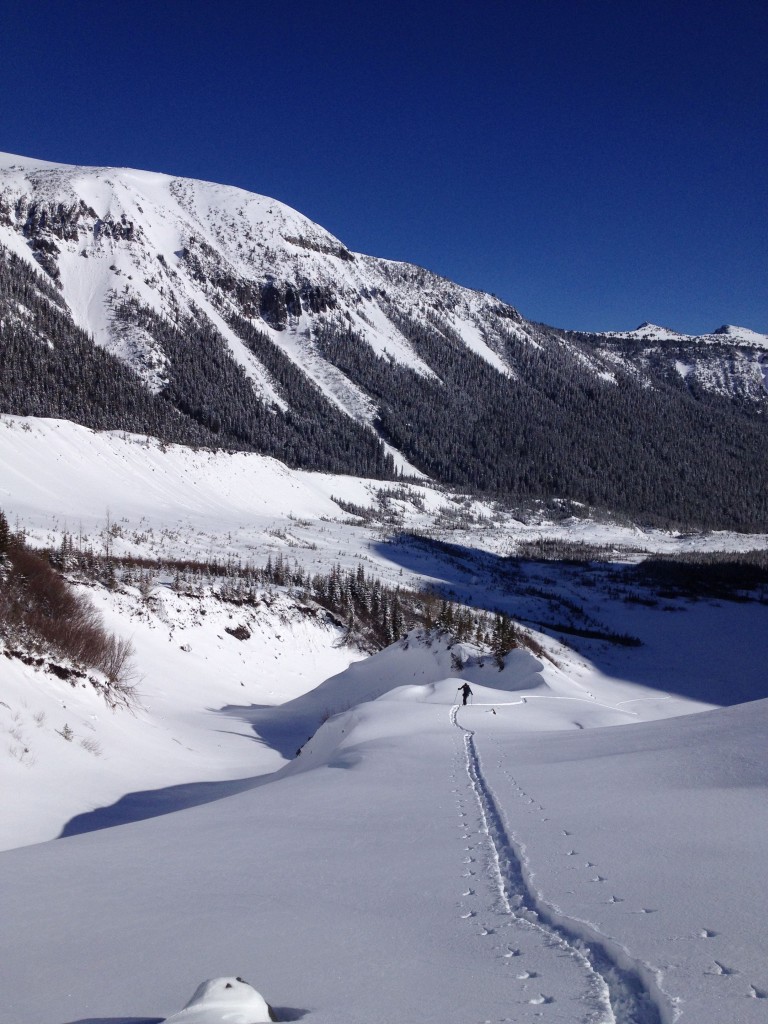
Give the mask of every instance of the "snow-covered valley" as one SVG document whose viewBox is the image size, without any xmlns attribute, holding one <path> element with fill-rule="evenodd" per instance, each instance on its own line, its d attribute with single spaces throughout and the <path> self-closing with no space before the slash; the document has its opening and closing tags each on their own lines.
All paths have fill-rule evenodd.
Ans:
<svg viewBox="0 0 768 1024">
<path fill-rule="evenodd" d="M 151 1024 L 177 1013 L 205 978 L 240 976 L 261 991 L 277 1018 L 312 1024 L 475 1021 L 724 1024 L 763 1021 L 768 997 L 765 910 L 768 680 L 761 661 L 768 616 L 764 593 L 696 596 L 630 574 L 648 553 L 766 548 L 765 535 L 675 535 L 614 523 L 552 518 L 552 509 L 511 510 L 416 483 L 393 484 L 295 471 L 261 455 L 193 451 L 129 435 L 98 434 L 71 423 L 4 417 L 0 423 L 0 508 L 32 546 L 57 548 L 65 536 L 117 558 L 265 561 L 281 557 L 313 573 L 359 565 L 393 586 L 428 586 L 481 609 L 501 609 L 523 624 L 535 647 L 511 650 L 502 670 L 489 652 L 439 631 L 415 631 L 371 657 L 343 643 L 341 623 L 280 587 L 265 587 L 256 602 L 243 606 L 214 590 L 183 594 L 161 570 L 142 583 L 80 585 L 113 631 L 133 641 L 136 706 L 111 708 L 93 687 L 0 655 L 0 777 L 3 783 L 1 1024 Z M 589 566 L 506 557 L 551 540 L 614 546 L 616 562 Z M 234 1005 L 181 1019 L 249 1024 L 248 1009 Z"/>
</svg>

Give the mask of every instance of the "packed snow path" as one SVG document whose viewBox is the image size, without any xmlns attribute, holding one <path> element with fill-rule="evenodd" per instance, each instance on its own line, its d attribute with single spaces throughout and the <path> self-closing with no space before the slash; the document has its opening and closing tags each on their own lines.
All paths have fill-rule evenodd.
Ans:
<svg viewBox="0 0 768 1024">
<path fill-rule="evenodd" d="M 497 903 L 520 941 L 499 948 L 502 959 L 512 964 L 522 964 L 520 957 L 534 946 L 539 964 L 543 953 L 545 958 L 559 961 L 551 973 L 563 981 L 562 957 L 569 957 L 577 967 L 576 980 L 582 990 L 579 999 L 585 1014 L 583 1019 L 604 1024 L 663 1024 L 668 1019 L 664 1012 L 664 1001 L 650 969 L 633 964 L 627 952 L 583 923 L 567 919 L 537 893 L 527 879 L 524 855 L 510 838 L 503 814 L 484 774 L 474 731 L 461 725 L 458 718 L 460 706 L 455 704 L 450 711 L 450 722 L 462 732 L 464 765 L 479 813 L 478 835 L 473 836 L 468 820 L 464 821 L 463 837 L 469 841 L 475 838 L 484 850 L 490 875 L 497 888 Z M 546 978 L 523 967 L 515 973 L 531 1007 L 553 1003 L 556 997 L 546 992 Z M 461 915 L 468 919 L 477 918 L 478 911 L 471 906 L 478 895 L 472 884 L 476 874 L 477 858 L 467 855 L 465 874 L 469 881 L 463 895 L 468 909 Z M 463 801 L 459 799 L 460 817 L 467 820 Z M 492 935 L 497 931 L 483 925 L 481 934 Z M 510 776 L 510 786 L 520 788 Z M 474 846 L 466 846 L 467 854 L 474 850 Z"/>
</svg>

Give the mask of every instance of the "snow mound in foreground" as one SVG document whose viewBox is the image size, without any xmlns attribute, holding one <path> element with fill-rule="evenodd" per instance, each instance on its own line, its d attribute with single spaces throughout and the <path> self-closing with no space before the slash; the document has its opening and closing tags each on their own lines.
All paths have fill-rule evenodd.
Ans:
<svg viewBox="0 0 768 1024">
<path fill-rule="evenodd" d="M 261 1024 L 275 1020 L 271 1009 L 262 996 L 249 984 L 238 977 L 220 977 L 203 982 L 197 989 L 187 1005 L 178 1013 L 167 1019 L 166 1024 L 238 1024 Z"/>
</svg>

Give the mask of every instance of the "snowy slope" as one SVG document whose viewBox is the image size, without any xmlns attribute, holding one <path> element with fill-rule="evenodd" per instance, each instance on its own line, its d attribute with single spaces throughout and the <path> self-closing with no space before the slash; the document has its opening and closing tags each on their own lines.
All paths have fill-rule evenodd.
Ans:
<svg viewBox="0 0 768 1024">
<path fill-rule="evenodd" d="M 292 470 L 273 459 L 258 454 L 198 451 L 136 435 L 94 431 L 66 421 L 0 416 L 0 506 L 13 526 L 17 521 L 34 545 L 59 547 L 65 534 L 96 550 L 150 558 L 226 559 L 230 553 L 260 565 L 277 552 L 313 570 L 328 571 L 337 561 L 350 568 L 360 559 L 393 582 L 434 584 L 445 582 L 476 599 L 483 568 L 470 558 L 463 567 L 447 556 L 445 566 L 437 564 L 435 553 L 402 548 L 389 542 L 393 531 L 416 532 L 498 555 L 512 554 L 521 542 L 560 538 L 645 551 L 748 550 L 768 545 L 767 534 L 681 534 L 589 519 L 555 519 L 532 505 L 525 518 L 492 502 L 448 494 L 427 484 L 400 483 L 394 498 L 390 482 Z M 370 524 L 343 510 L 334 498 L 371 512 Z M 490 608 L 504 604 L 504 592 L 491 587 Z"/>
<path fill-rule="evenodd" d="M 457 709 L 446 649 L 412 642 L 360 665 L 352 707 L 327 721 L 299 758 L 273 776 L 258 776 L 247 790 L 195 808 L 3 854 L 3 1002 L 2 1024 L 95 1020 L 158 1021 L 180 1009 L 203 978 L 239 975 L 258 988 L 282 1020 L 463 1022 L 469 1020 L 648 1022 L 714 1024 L 762 1021 L 768 982 L 764 961 L 765 923 L 753 895 L 765 886 L 765 703 L 643 722 L 643 711 L 633 725 L 619 725 L 628 689 L 580 697 L 579 728 L 560 717 L 570 695 L 549 686 L 547 667 L 523 656 L 475 687 L 475 705 Z M 431 682 L 402 684 L 404 679 L 424 673 Z M 661 696 L 647 693 L 654 719 Z M 33 982 L 45 970 L 45 987 Z"/>
<path fill-rule="evenodd" d="M 730 340 L 736 340 L 739 344 L 751 345 L 757 348 L 768 348 L 768 335 L 758 333 L 747 328 L 731 325 L 723 325 L 710 335 L 704 336 L 708 339 L 712 337 L 720 339 L 724 336 Z"/>
<path fill-rule="evenodd" d="M 293 471 L 258 454 L 197 452 L 121 433 L 99 434 L 65 421 L 0 419 L 0 507 L 37 543 L 59 543 L 65 532 L 96 548 L 151 557 L 242 557 L 262 565 L 276 551 L 318 570 L 359 564 L 389 582 L 428 583 L 528 620 L 566 616 L 580 603 L 593 626 L 639 636 L 640 648 L 537 634 L 546 656 L 513 650 L 503 671 L 474 647 L 416 634 L 368 659 L 340 644 L 336 626 L 278 591 L 249 609 L 174 593 L 160 582 L 148 596 L 131 587 L 87 589 L 110 629 L 134 642 L 139 701 L 135 711 L 111 710 L 97 694 L 0 654 L 0 786 L 2 792 L 0 1024 L 149 1024 L 179 1013 L 204 979 L 244 977 L 274 1007 L 277 1018 L 310 1024 L 493 1021 L 623 1024 L 748 1024 L 763 1020 L 768 992 L 764 950 L 768 937 L 759 894 L 765 890 L 766 700 L 734 704 L 766 693 L 757 637 L 766 635 L 768 604 L 675 598 L 640 604 L 595 569 L 581 591 L 569 565 L 523 565 L 509 578 L 499 557 L 525 538 L 566 537 L 666 551 L 765 545 L 766 537 L 674 535 L 583 521 L 520 520 L 494 506 L 409 483 L 387 498 L 388 483 Z M 428 531 L 446 543 L 441 549 L 389 542 L 397 527 Z M 178 1019 L 222 1024 L 214 998 Z M 333 497 L 379 514 L 370 521 L 342 510 Z M 456 708 L 457 690 L 466 681 L 473 691 L 470 706 Z M 243 642 L 226 631 L 244 618 L 251 636 Z"/>
<path fill-rule="evenodd" d="M 0 830 L 0 849 L 52 839 L 79 816 L 121 800 L 127 793 L 179 787 L 176 800 L 190 782 L 210 783 L 211 798 L 227 787 L 224 782 L 278 769 L 284 761 L 274 750 L 255 745 L 247 727 L 234 718 L 222 725 L 219 708 L 246 703 L 270 705 L 302 693 L 362 655 L 339 644 L 340 630 L 321 615 L 309 614 L 284 597 L 266 595 L 257 609 L 234 609 L 207 593 L 201 600 L 176 594 L 159 585 L 146 600 L 133 587 L 114 594 L 100 587 L 86 591 L 110 629 L 131 641 L 134 649 L 132 681 L 137 691 L 133 708 L 110 708 L 100 694 L 84 682 L 65 680 L 15 659 L 2 658 L 2 695 L 0 699 L 1 777 L 5 795 Z M 250 633 L 247 645 L 225 631 L 244 624 Z"/>
<path fill-rule="evenodd" d="M 0 242 L 36 266 L 41 262 L 56 278 L 76 322 L 104 346 L 130 363 L 154 388 L 162 385 L 164 354 L 142 328 L 126 328 L 115 320 L 114 305 L 132 298 L 172 321 L 183 315 L 204 315 L 224 335 L 236 360 L 241 363 L 263 397 L 280 405 L 268 373 L 226 323 L 226 313 L 236 311 L 257 323 L 322 390 L 353 417 L 373 418 L 368 401 L 318 353 L 312 341 L 313 326 L 326 317 L 336 321 L 342 313 L 374 350 L 427 376 L 435 376 L 387 314 L 390 302 L 411 313 L 449 300 L 454 309 L 451 324 L 472 348 L 503 373 L 509 373 L 497 342 L 484 337 L 478 324 L 491 308 L 499 307 L 498 300 L 459 287 L 417 268 L 350 253 L 338 239 L 294 210 L 277 201 L 233 187 L 129 169 L 67 166 L 0 154 Z M 259 288 L 267 282 L 276 305 L 267 312 L 258 303 Z M 234 294 L 235 281 L 255 297 L 256 307 Z M 514 330 L 526 335 L 524 321 L 509 309 Z"/>
</svg>

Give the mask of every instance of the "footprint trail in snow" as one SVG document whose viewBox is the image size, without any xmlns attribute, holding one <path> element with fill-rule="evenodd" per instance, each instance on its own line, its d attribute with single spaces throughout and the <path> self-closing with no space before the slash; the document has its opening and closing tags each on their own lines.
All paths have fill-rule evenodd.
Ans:
<svg viewBox="0 0 768 1024">
<path fill-rule="evenodd" d="M 477 812 L 477 835 L 472 836 L 463 798 L 456 798 L 465 836 L 475 840 L 474 868 L 485 867 L 490 886 L 483 895 L 478 886 L 478 875 L 462 894 L 461 914 L 479 940 L 497 944 L 488 948 L 504 967 L 515 966 L 510 975 L 510 1009 L 514 1007 L 516 1020 L 567 1019 L 590 1021 L 594 1024 L 661 1024 L 667 1018 L 662 1010 L 665 1002 L 649 971 L 630 962 L 625 951 L 613 947 L 610 938 L 591 932 L 585 924 L 567 919 L 543 900 L 527 882 L 524 857 L 510 837 L 502 812 L 484 773 L 474 731 L 461 725 L 458 719 L 459 706 L 453 706 L 450 713 L 451 723 L 460 731 L 463 744 L 462 767 L 468 779 L 468 789 Z M 557 1003 L 565 1001 L 578 1010 L 578 1017 L 560 1018 Z M 536 803 L 510 778 L 517 795 Z M 550 987 L 545 966 L 548 961 L 552 966 Z M 573 969 L 564 974 L 563 967 L 568 960 Z M 603 877 L 592 874 L 593 880 L 603 882 Z M 483 850 L 488 863 L 481 864 Z"/>
</svg>

